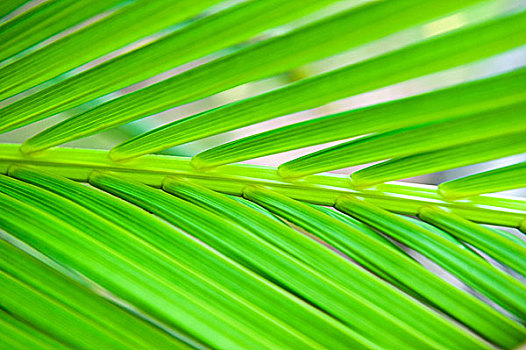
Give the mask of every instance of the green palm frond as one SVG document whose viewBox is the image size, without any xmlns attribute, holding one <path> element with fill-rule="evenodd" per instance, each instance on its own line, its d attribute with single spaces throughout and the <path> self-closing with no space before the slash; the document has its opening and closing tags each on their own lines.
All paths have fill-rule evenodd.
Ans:
<svg viewBox="0 0 526 350">
<path fill-rule="evenodd" d="M 525 162 L 509 163 L 435 185 L 396 181 L 526 153 L 526 67 L 508 58 L 526 45 L 526 9 L 520 0 L 394 0 L 380 1 L 304 0 L 198 0 L 31 1 L 9 0 L 0 3 L 0 347 L 4 349 L 343 349 L 516 349 L 526 344 L 526 199 L 492 193 L 525 188 Z M 422 85 L 406 94 L 368 102 L 366 95 L 416 82 Z M 297 150 L 277 167 L 235 163 Z M 233 130 L 242 137 L 210 142 Z M 105 149 L 97 149 L 93 136 L 105 138 Z M 195 156 L 161 155 L 181 149 Z M 259 127 L 281 116 L 289 122 Z M 470 69 L 483 71 L 474 78 L 461 76 Z M 358 105 L 341 101 L 350 98 L 367 101 Z M 305 119 L 289 116 L 301 112 L 314 115 Z M 356 166 L 359 170 L 326 173 Z M 176 119 L 164 115 L 184 110 Z M 251 92 L 234 95 L 242 86 Z M 248 126 L 256 132 L 240 132 Z"/>
</svg>

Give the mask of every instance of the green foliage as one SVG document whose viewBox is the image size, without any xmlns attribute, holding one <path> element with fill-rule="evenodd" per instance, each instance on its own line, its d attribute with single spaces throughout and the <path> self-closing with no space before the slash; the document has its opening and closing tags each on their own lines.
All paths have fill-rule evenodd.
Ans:
<svg viewBox="0 0 526 350">
<path fill-rule="evenodd" d="M 295 149 L 358 136 L 374 132 L 384 132 L 423 123 L 436 121 L 459 115 L 469 115 L 525 100 L 524 80 L 526 76 L 526 69 L 519 69 L 512 72 L 498 76 L 458 85 L 448 88 L 424 94 L 336 114 L 326 116 L 286 126 L 230 142 L 205 151 L 193 157 L 193 162 L 207 168 Z M 503 147 L 504 151 L 513 145 L 526 147 L 524 143 L 514 141 Z M 413 176 L 403 174 L 399 177 L 388 178 L 380 182 Z M 359 181 L 367 181 L 370 176 L 364 174 Z M 357 180 L 359 172 L 352 174 L 352 179 Z M 452 162 L 452 155 L 446 158 L 448 162 Z M 503 157 L 495 149 L 496 157 Z M 401 166 L 399 170 L 407 169 L 407 166 Z M 497 148 L 496 141 L 490 142 Z M 387 171 L 381 171 L 382 176 Z M 521 153 L 520 151 L 508 154 Z M 423 172 L 429 173 L 437 170 Z M 422 161 L 418 162 L 422 167 Z"/>
<path fill-rule="evenodd" d="M 523 115 L 526 111 L 526 103 L 522 102 L 504 107 L 463 117 L 458 117 L 448 120 L 422 124 L 416 126 L 364 137 L 310 154 L 281 165 L 279 169 L 280 175 L 284 177 L 298 177 L 322 172 L 337 169 L 398 157 L 402 157 L 480 140 L 526 130 L 526 119 Z"/>
<path fill-rule="evenodd" d="M 53 115 L 117 90 L 193 60 L 243 41 L 265 30 L 288 22 L 332 1 L 302 1 L 301 3 L 293 1 L 281 5 L 279 0 L 268 1 L 243 3 L 210 16 L 199 19 L 161 39 L 138 49 L 117 57 L 82 73 L 55 84 L 10 105 L 0 111 L 1 126 L 0 130 L 9 130 Z M 254 17 L 258 20 L 245 21 L 245 18 Z"/>
<path fill-rule="evenodd" d="M 92 60 L 159 30 L 194 16 L 211 4 L 219 2 L 219 0 L 201 0 L 197 2 L 189 0 L 181 0 L 176 2 L 168 0 L 137 0 L 121 7 L 111 14 L 90 26 L 82 28 L 73 35 L 67 36 L 15 61 L 0 68 L 0 75 L 2 79 L 2 85 L 0 89 L 0 99 L 7 98 Z M 164 11 L 169 12 L 171 16 L 166 16 Z"/>
<path fill-rule="evenodd" d="M 525 286 L 518 281 L 489 264 L 482 264 L 478 259 L 474 259 L 471 253 L 458 247 L 450 241 L 438 236 L 433 232 L 371 205 L 342 197 L 336 204 L 337 208 L 358 218 L 362 221 L 386 233 L 406 245 L 415 249 L 458 277 L 474 288 L 517 315 L 520 319 L 524 319 L 526 315 L 521 296 L 526 292 Z"/>
<path fill-rule="evenodd" d="M 526 275 L 526 266 L 523 257 L 526 256 L 526 248 L 523 243 L 518 242 L 507 235 L 503 235 L 501 231 L 484 228 L 483 226 L 474 224 L 456 215 L 440 209 L 424 207 L 420 210 L 419 217 L 432 224 L 442 228 L 454 236 L 459 238 L 509 266 L 513 268 L 522 275 Z"/>
<path fill-rule="evenodd" d="M 7 23 L 2 25 L 0 33 L 0 61 L 8 58 L 19 53 L 22 55 L 26 54 L 25 49 L 30 48 L 34 45 L 73 26 L 78 25 L 84 21 L 102 12 L 109 10 L 120 2 L 119 0 L 99 0 L 91 1 L 89 7 L 84 6 L 81 2 L 75 1 L 61 1 L 54 0 L 47 1 Z"/>
<path fill-rule="evenodd" d="M 439 187 L 439 191 L 445 198 L 452 199 L 463 198 L 472 196 L 483 193 L 488 193 L 497 192 L 509 189 L 526 187 L 526 164 L 525 162 L 489 171 L 442 183 Z"/>
<path fill-rule="evenodd" d="M 0 2 L 0 134 L 39 129 L 36 135 L 0 147 L 0 349 L 315 349 L 513 349 L 526 342 L 526 241 L 518 229 L 526 232 L 526 199 L 487 194 L 526 186 L 525 162 L 445 182 L 437 186 L 388 181 L 457 168 L 526 152 L 526 68 L 506 68 L 477 80 L 422 89 L 406 97 L 326 115 L 258 133 L 204 150 L 193 157 L 164 156 L 152 153 L 361 94 L 476 63 L 525 46 L 526 12 L 522 6 L 502 11 L 500 1 L 408 0 L 346 2 L 331 0 L 170 1 L 166 0 L 98 1 L 49 0 L 39 3 L 11 0 Z M 94 134 L 291 70 L 304 71 L 286 85 L 213 108 L 209 107 L 153 129 L 134 132 L 129 139 L 108 150 L 53 147 Z M 412 42 L 363 57 L 311 75 L 305 66 L 327 58 L 347 57 L 406 33 L 414 33 Z M 335 141 L 343 142 L 272 167 L 231 163 Z M 351 174 L 318 174 L 357 165 L 369 165 Z M 67 118 L 46 129 L 46 119 L 63 112 Z M 189 64 L 183 72 L 160 79 L 162 73 Z M 160 81 L 151 85 L 143 83 L 151 77 Z"/>
</svg>

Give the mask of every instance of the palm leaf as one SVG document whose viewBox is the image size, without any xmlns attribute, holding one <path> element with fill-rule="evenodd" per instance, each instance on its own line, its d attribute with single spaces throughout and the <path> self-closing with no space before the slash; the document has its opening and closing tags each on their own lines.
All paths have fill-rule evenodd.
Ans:
<svg viewBox="0 0 526 350">
<path fill-rule="evenodd" d="M 507 105 L 524 100 L 524 88 L 523 84 L 525 68 L 498 76 L 458 85 L 437 91 L 340 113 L 305 121 L 275 129 L 227 143 L 205 151 L 193 157 L 193 162 L 205 168 L 212 167 L 262 156 L 354 137 L 373 132 L 384 132 L 461 115 L 475 114 L 489 109 Z M 114 152 L 125 147 L 126 143 L 121 146 L 117 146 Z M 352 175 L 353 180 L 358 176 L 358 172 Z M 404 174 L 400 178 L 411 177 Z M 397 179 L 391 178 L 380 182 Z M 452 161 L 450 156 L 447 161 Z"/>
<path fill-rule="evenodd" d="M 476 195 L 482 193 L 498 192 L 508 189 L 518 188 L 526 186 L 526 163 L 521 163 L 469 176 L 455 180 L 446 182 L 440 185 L 439 190 L 442 195 L 447 198 L 462 198 Z"/>
<path fill-rule="evenodd" d="M 516 348 L 526 341 L 525 239 L 517 229 L 526 232 L 526 199 L 490 193 L 524 187 L 524 163 L 509 165 L 435 185 L 393 181 L 526 153 L 525 70 L 520 64 L 478 77 L 423 89 L 402 98 L 331 112 L 332 102 L 415 80 L 454 73 L 470 65 L 482 63 L 524 48 L 525 7 L 503 8 L 499 1 L 295 1 L 291 0 L 225 1 L 67 1 L 26 2 L 13 0 L 0 4 L 0 156 L 0 332 L 2 349 L 467 349 Z M 265 121 L 320 107 L 327 109 L 313 118 L 266 130 L 236 140 L 199 147 L 194 158 L 154 153 L 221 134 Z M 336 141 L 344 141 L 289 160 L 278 167 L 232 163 Z M 103 150 L 90 149 L 90 140 L 80 148 L 54 147 L 92 135 L 115 137 L 104 131 L 117 127 L 128 137 Z M 191 101 L 202 105 L 200 110 L 191 109 L 187 116 L 152 127 L 139 120 L 177 107 L 186 108 Z M 207 102 L 234 87 L 277 84 L 214 106 Z M 321 173 L 358 165 L 367 166 L 350 174 Z M 398 44 L 359 58 L 361 51 L 382 46 L 387 42 Z M 328 68 L 311 75 L 317 64 Z M 280 82 L 290 72 L 288 85 Z"/>
</svg>

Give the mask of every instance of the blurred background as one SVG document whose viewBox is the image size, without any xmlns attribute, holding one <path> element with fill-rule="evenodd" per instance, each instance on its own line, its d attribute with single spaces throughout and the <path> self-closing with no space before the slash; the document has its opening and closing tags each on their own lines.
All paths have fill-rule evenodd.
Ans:
<svg viewBox="0 0 526 350">
<path fill-rule="evenodd" d="M 490 0 L 467 9 L 425 24 L 402 31 L 363 46 L 267 79 L 242 85 L 204 99 L 168 110 L 164 112 L 123 126 L 66 144 L 69 147 L 108 149 L 132 137 L 159 126 L 218 106 L 265 92 L 304 78 L 357 62 L 466 25 L 526 8 L 526 0 Z M 277 127 L 325 115 L 409 96 L 464 82 L 494 75 L 526 65 L 526 46 L 488 59 L 387 87 L 334 102 L 315 109 L 293 114 L 173 148 L 161 153 L 182 156 L 192 156 L 204 150 L 226 142 Z M 264 39 L 281 34 L 347 8 L 359 5 L 374 0 L 344 0 L 287 25 L 272 29 L 241 44 L 178 67 L 146 80 L 110 94 L 81 106 L 77 110 L 93 106 L 140 89 Z M 198 18 L 167 29 L 99 58 L 32 89 L 0 103 L 0 108 L 40 89 L 102 63 L 112 58 L 135 49 L 180 29 Z M 430 184 L 435 184 L 474 173 L 526 160 L 526 155 L 519 155 L 498 160 L 404 180 L 406 181 Z M 43 129 L 69 117 L 66 112 L 0 136 L 0 143 L 20 143 Z M 313 151 L 349 140 L 335 142 L 251 160 L 246 163 L 270 166 L 275 166 Z M 112 11 L 108 11 L 42 42 L 34 50 L 70 34 L 103 18 Z M 199 19 L 244 1 L 240 0 L 222 2 L 200 14 Z M 46 0 L 36 0 L 27 4 L 0 20 L 5 21 Z M 506 195 L 526 196 L 526 188 L 501 193 Z M 338 170 L 337 173 L 348 174 L 368 165 Z M 0 63 L 0 67 L 8 63 L 9 59 Z M 29 50 L 20 54 L 28 54 Z"/>
</svg>

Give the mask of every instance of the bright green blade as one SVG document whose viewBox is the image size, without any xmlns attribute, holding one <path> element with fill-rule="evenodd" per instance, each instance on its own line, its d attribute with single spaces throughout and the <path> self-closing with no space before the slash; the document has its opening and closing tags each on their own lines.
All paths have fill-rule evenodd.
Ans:
<svg viewBox="0 0 526 350">
<path fill-rule="evenodd" d="M 402 253 L 404 252 L 396 245 L 377 232 L 373 230 L 369 227 L 363 223 L 351 217 L 331 208 L 315 205 L 309 205 L 312 207 L 328 216 L 332 218 L 340 221 L 356 230 L 359 230 L 363 233 L 376 240 L 382 244 L 386 244 Z"/>
<path fill-rule="evenodd" d="M 296 181 L 285 181 L 276 174 L 276 168 L 238 164 L 228 165 L 208 172 L 198 171 L 191 166 L 189 157 L 181 157 L 153 155 L 142 157 L 131 162 L 112 162 L 108 157 L 108 151 L 84 149 L 60 148 L 49 150 L 39 155 L 27 156 L 20 153 L 18 144 L 0 144 L 0 172 L 6 173 L 11 164 L 20 164 L 33 165 L 56 174 L 80 181 L 88 181 L 90 173 L 94 170 L 103 170 L 118 171 L 123 176 L 160 188 L 166 175 L 175 175 L 196 180 L 203 186 L 222 192 L 240 196 L 247 185 L 263 185 L 292 198 L 316 204 L 332 206 L 341 194 L 347 194 L 364 197 L 382 208 L 399 213 L 415 216 L 423 205 L 438 205 L 450 208 L 456 213 L 468 219 L 484 223 L 504 226 L 519 227 L 526 216 L 526 201 L 522 199 L 487 195 L 460 202 L 446 202 L 437 192 L 437 186 L 405 183 L 382 184 L 370 190 L 358 191 L 351 189 L 348 177 L 344 175 L 329 174 L 309 176 Z"/>
<path fill-rule="evenodd" d="M 372 186 L 383 182 L 407 178 L 456 168 L 468 165 L 479 163 L 526 152 L 526 132 L 521 132 L 495 137 L 491 137 L 480 141 L 459 145 L 437 150 L 394 159 L 379 163 L 357 171 L 351 174 L 351 179 L 355 188 L 363 188 Z"/>
<path fill-rule="evenodd" d="M 49 328 L 49 333 L 62 340 L 67 344 L 75 344 L 76 340 L 70 338 L 75 336 L 71 330 L 76 328 L 82 335 L 83 327 L 87 328 L 82 342 L 86 342 L 87 347 L 94 347 L 97 343 L 90 343 L 89 329 L 95 327 L 101 335 L 105 335 L 119 342 L 122 348 L 137 349 L 150 349 L 154 347 L 165 349 L 175 348 L 180 349 L 190 349 L 190 348 L 152 325 L 138 319 L 131 314 L 93 292 L 73 279 L 67 277 L 40 262 L 0 239 L 0 250 L 6 259 L 0 264 L 0 269 L 25 285 L 43 298 L 50 300 L 50 308 L 57 302 L 79 320 L 58 325 L 59 329 L 53 329 L 52 325 L 48 325 L 49 319 L 44 319 L 37 314 L 35 319 L 31 320 L 32 324 L 45 331 Z M 23 314 L 18 315 L 15 310 L 9 310 L 15 314 L 23 318 Z M 21 302 L 27 302 L 20 296 Z M 48 316 L 53 317 L 53 312 Z"/>
<path fill-rule="evenodd" d="M 466 220 L 459 216 L 438 208 L 425 207 L 420 210 L 419 217 L 428 222 L 445 230 L 454 236 L 479 249 L 493 258 L 517 271 L 524 276 L 526 276 L 526 246 L 517 244 L 513 241 L 489 229 Z"/>
<path fill-rule="evenodd" d="M 355 295 L 359 295 L 369 302 L 362 302 L 366 305 L 371 302 L 398 318 L 400 323 L 405 322 L 406 327 L 411 327 L 421 332 L 414 335 L 420 337 L 424 334 L 440 343 L 442 338 L 435 330 L 450 327 L 428 311 L 380 281 L 357 267 L 349 261 L 307 237 L 262 214 L 254 212 L 236 201 L 186 181 L 168 178 L 164 182 L 163 189 L 184 199 L 225 216 L 262 238 L 276 245 L 319 272 L 340 288 L 346 289 Z M 352 223 L 368 236 L 376 233 L 367 231 L 361 223 Z M 352 319 L 343 321 L 352 323 L 359 322 L 359 311 Z M 461 346 L 456 341 L 463 341 L 457 338 L 450 346 Z M 351 309 L 356 306 L 351 301 L 346 308 Z M 372 317 L 377 311 L 370 311 L 366 312 Z M 428 320 L 425 324 L 420 324 L 420 318 Z M 242 245 L 250 246 L 250 239 Z M 316 277 L 309 278 L 314 283 Z M 295 293 L 305 293 L 300 290 Z M 437 346 L 430 343 L 430 347 Z M 323 260 L 323 264 L 318 263 Z"/>
<path fill-rule="evenodd" d="M 174 1 L 168 0 L 138 0 L 128 4 L 109 16 L 47 46 L 0 68 L 0 100 L 7 98 L 72 69 L 160 30 L 194 16 L 220 0 L 203 0 L 199 1 L 185 0 Z"/>
<path fill-rule="evenodd" d="M 524 336 L 522 327 L 508 319 L 470 295 L 455 288 L 427 270 L 410 258 L 385 244 L 380 243 L 359 231 L 348 226 L 310 207 L 286 197 L 264 189 L 250 187 L 245 192 L 245 196 L 329 243 L 336 248 L 350 256 L 360 255 L 363 259 L 367 259 L 408 287 L 419 294 L 435 306 L 461 322 L 482 336 L 506 347 L 512 346 L 513 342 L 520 342 Z M 509 329 L 514 329 L 515 336 L 508 338 L 511 334 Z M 500 322 L 504 322 L 508 325 L 504 326 Z"/>
<path fill-rule="evenodd" d="M 14 169 L 12 174 L 45 187 L 69 198 L 80 204 L 89 203 L 88 207 L 102 213 L 111 220 L 125 227 L 167 254 L 198 271 L 204 276 L 214 276 L 213 281 L 223 289 L 223 294 L 227 292 L 238 295 L 236 299 L 247 300 L 246 307 L 253 305 L 249 314 L 252 319 L 247 321 L 251 326 L 263 332 L 270 342 L 274 340 L 276 345 L 285 348 L 295 348 L 294 344 L 304 343 L 307 348 L 319 348 L 319 344 L 303 335 L 311 333 L 304 323 L 311 322 L 331 335 L 329 324 L 339 330 L 339 337 L 345 339 L 349 336 L 350 331 L 285 292 L 226 259 L 218 257 L 207 247 L 197 243 L 193 237 L 189 237 L 159 224 L 159 220 L 146 219 L 149 215 L 143 212 L 139 215 L 129 210 L 117 199 L 102 201 L 105 206 L 97 205 L 103 199 L 112 196 L 75 184 L 70 181 L 57 179 L 26 169 Z M 242 308 L 231 305 L 224 297 L 220 299 L 226 310 L 236 315 L 239 319 L 243 319 Z M 101 181 L 108 180 L 108 176 L 98 175 L 93 178 Z M 276 326 L 265 325 L 266 319 L 271 319 Z M 364 340 L 365 346 L 374 348 L 373 344 Z M 339 342 L 326 346 L 340 348 Z M 112 208 L 111 211 L 116 213 L 107 214 L 109 204 Z M 362 340 L 358 337 L 357 346 L 364 347 L 360 344 Z M 139 225 L 137 217 L 142 219 L 143 224 Z M 222 271 L 222 276 L 216 276 L 217 271 Z M 295 315 L 295 320 L 289 320 L 290 315 Z M 242 290 L 238 289 L 240 285 L 246 286 Z M 206 293 L 202 298 L 211 298 Z M 194 292 L 198 293 L 199 289 L 194 287 Z M 213 215 L 206 219 L 213 220 Z M 203 219 L 203 212 L 199 215 Z M 218 294 L 212 290 L 210 293 Z M 168 247 L 168 242 L 172 242 Z"/>
<path fill-rule="evenodd" d="M 485 228 L 508 240 L 510 240 L 516 244 L 526 248 L 526 241 L 507 231 L 501 229 L 497 229 L 490 227 L 486 226 L 482 226 Z"/>
<path fill-rule="evenodd" d="M 7 106 L 0 111 L 0 130 L 4 131 L 16 128 L 53 115 L 153 76 L 190 61 L 241 42 L 265 30 L 288 22 L 327 5 L 336 0 L 311 0 L 299 2 L 292 0 L 261 0 L 241 3 L 225 10 L 197 20 L 163 38 L 143 47 L 125 54 L 56 84 Z"/>
<path fill-rule="evenodd" d="M 368 203 L 346 196 L 339 199 L 336 205 L 338 209 L 348 213 L 417 251 L 432 260 L 467 284 L 524 321 L 526 314 L 526 288 L 522 283 L 487 263 L 483 263 L 481 259 L 462 249 L 448 240 L 433 233 L 420 226 L 404 220 L 397 216 Z"/>
<path fill-rule="evenodd" d="M 450 0 L 439 3 L 428 0 L 407 0 L 403 1 L 372 2 L 314 23 L 285 35 L 264 41 L 141 90 L 114 100 L 75 116 L 38 136 L 26 145 L 25 150 L 31 152 L 58 144 L 157 113 L 170 108 L 199 99 L 242 84 L 286 71 L 306 63 L 323 58 L 382 37 L 391 33 L 428 20 L 465 6 L 467 3 Z M 225 117 L 220 125 L 209 114 L 197 118 L 201 134 L 197 138 L 195 128 L 185 128 L 177 136 L 168 136 L 169 143 L 181 137 L 182 143 L 226 130 Z M 506 40 L 499 41 L 499 45 L 492 45 L 486 54 L 498 52 L 515 45 L 514 34 L 506 30 L 507 26 L 496 30 L 494 36 L 499 37 L 502 32 L 507 32 Z M 228 115 L 229 130 L 239 126 L 240 121 L 244 121 L 243 126 L 263 119 L 248 111 L 242 116 Z M 281 113 L 277 103 L 273 103 L 272 108 Z M 126 157 L 121 150 L 121 156 L 117 151 L 114 157 Z M 166 142 L 166 138 L 155 137 L 158 141 Z M 318 95 L 312 91 L 305 98 Z M 321 97 L 311 102 L 321 102 Z M 337 79 L 341 84 L 345 79 Z M 361 92 L 368 88 L 363 86 Z M 141 148 L 143 153 L 149 152 Z M 171 146 L 166 144 L 163 149 Z M 201 120 L 206 119 L 206 125 Z M 470 0 L 469 4 L 477 0 Z M 463 56 L 470 56 L 469 52 Z"/>
<path fill-rule="evenodd" d="M 8 15 L 24 4 L 30 2 L 30 0 L 6 0 L 1 2 L 0 3 L 0 19 Z M 5 25 L 4 22 L 0 22 L 0 26 L 1 26 Z"/>
<path fill-rule="evenodd" d="M 279 223 L 284 223 L 283 220 L 269 211 L 259 205 L 241 197 L 233 196 L 235 195 L 223 194 L 226 196 L 244 205 L 261 213 L 269 218 L 278 222 Z M 168 178 L 166 178 L 163 182 L 163 187 L 172 179 Z M 285 227 L 289 227 L 285 225 L 286 226 L 280 226 L 281 228 Z M 207 187 L 203 187 L 201 188 L 205 188 Z M 182 179 L 177 179 L 180 180 Z"/>
<path fill-rule="evenodd" d="M 526 111 L 526 101 L 516 104 L 476 114 L 446 120 L 423 124 L 416 126 L 363 137 L 309 154 L 285 163 L 278 168 L 279 176 L 291 178 L 378 161 L 396 157 L 403 157 L 461 144 L 477 141 L 496 136 L 504 135 L 526 130 L 526 119 L 524 115 Z"/>
<path fill-rule="evenodd" d="M 336 100 L 405 81 L 414 78 L 475 61 L 513 48 L 526 42 L 522 33 L 526 28 L 526 12 L 491 21 L 426 40 L 410 46 L 355 64 L 302 80 L 284 87 L 167 124 L 130 140 L 113 149 L 111 155 L 114 159 L 122 159 L 153 152 L 277 117 L 317 107 Z M 86 124 L 87 119 L 77 118 L 63 123 L 44 132 L 28 143 L 27 151 L 34 151 L 58 144 L 59 136 L 67 141 L 68 132 L 81 135 L 79 129 L 73 127 L 80 126 L 81 120 Z M 111 124 L 113 120 L 104 120 L 105 125 Z M 196 159 L 195 166 L 202 167 Z"/>
<path fill-rule="evenodd" d="M 49 0 L 40 5 L 35 7 L 0 28 L 0 63 L 4 60 L 45 40 L 65 30 L 93 17 L 105 11 L 122 2 L 122 0 L 91 0 L 88 6 L 87 2 L 71 0 Z"/>
<path fill-rule="evenodd" d="M 94 325 L 90 321 L 77 316 L 74 311 L 63 305 L 59 302 L 52 299 L 3 271 L 0 271 L 0 281 L 2 285 L 2 307 L 13 313 L 17 314 L 33 323 L 38 324 L 41 328 L 45 324 L 48 332 L 66 340 L 69 346 L 73 348 L 83 348 L 124 349 L 133 349 L 133 348 L 120 342 L 105 332 L 104 328 L 99 325 Z M 45 314 L 45 319 L 41 316 Z M 63 326 L 67 324 L 67 329 Z"/>
<path fill-rule="evenodd" d="M 289 302 L 298 303 L 301 311 L 301 303 L 288 296 L 278 288 L 261 285 L 261 281 L 258 282 L 255 274 L 250 278 L 244 278 L 242 273 L 237 272 L 221 259 L 215 258 L 210 249 L 197 243 L 195 239 L 184 234 L 163 223 L 162 221 L 131 205 L 107 194 L 79 184 L 75 184 L 68 180 L 53 177 L 27 169 L 18 169 L 10 171 L 16 176 L 66 197 L 130 231 L 174 258 L 185 261 L 190 265 L 207 275 L 214 276 L 214 280 L 243 297 L 254 300 L 255 304 L 280 317 L 287 322 L 290 315 L 301 315 Z M 360 344 L 360 336 L 356 342 L 357 348 L 375 348 L 374 344 L 364 340 L 364 344 Z M 96 175 L 92 181 L 109 181 L 102 175 Z M 300 319 L 294 324 L 299 328 L 303 327 Z M 341 295 L 340 303 L 345 299 L 345 295 Z M 290 341 L 299 342 L 293 337 Z M 217 271 L 223 272 L 217 277 Z M 327 285 L 325 289 L 332 290 Z M 240 284 L 245 287 L 240 289 Z M 333 292 L 338 294 L 337 289 Z M 168 198 L 172 197 L 164 195 Z"/>
<path fill-rule="evenodd" d="M 282 283 L 284 276 L 290 278 L 290 284 L 286 287 L 297 286 L 298 279 L 306 273 L 297 266 L 294 266 L 284 253 L 280 252 L 240 227 L 212 213 L 183 200 L 136 182 L 125 181 L 113 176 L 99 173 L 95 173 L 90 179 L 90 183 L 102 189 L 131 202 L 157 215 L 215 249 L 224 253 L 238 261 L 243 258 L 249 261 L 243 260 L 243 264 L 272 281 L 277 280 Z M 289 321 L 292 325 L 317 341 L 317 346 L 338 349 L 348 348 L 349 344 L 358 348 L 364 348 L 364 343 L 375 344 L 366 340 L 367 336 L 358 334 L 325 314 L 298 302 L 278 304 L 275 300 L 275 312 L 281 313 L 281 319 Z M 272 257 L 278 260 L 282 265 L 273 263 Z M 248 288 L 247 293 L 254 293 L 254 288 Z M 266 296 L 271 299 L 277 299 L 277 296 Z M 265 268 L 265 263 L 275 268 Z M 389 338 L 396 343 L 395 336 Z M 249 237 L 254 241 L 249 245 Z M 299 276 L 294 278 L 295 274 Z"/>
<path fill-rule="evenodd" d="M 420 226 L 428 231 L 430 231 L 435 234 L 440 236 L 445 239 L 448 240 L 456 245 L 460 248 L 464 250 L 468 251 L 480 257 L 480 256 L 471 249 L 445 231 L 439 228 L 427 223 L 417 219 L 410 217 L 400 215 L 399 217 L 404 219 L 417 225 Z"/>
<path fill-rule="evenodd" d="M 305 147 L 353 137 L 375 132 L 382 132 L 455 116 L 479 112 L 514 103 L 526 99 L 524 84 L 526 77 L 526 67 L 515 71 L 497 76 L 466 83 L 433 92 L 331 115 L 286 126 L 243 138 L 209 149 L 194 156 L 195 163 L 207 168 Z"/>
<path fill-rule="evenodd" d="M 65 350 L 67 349 L 66 345 L 62 344 L 40 331 L 21 321 L 4 311 L 0 309 L 0 337 L 2 340 L 2 344 L 6 350 L 25 350 L 29 349 L 48 350 Z"/>
<path fill-rule="evenodd" d="M 288 306 L 280 304 L 278 296 L 283 292 L 276 290 L 269 290 L 247 279 L 241 280 L 229 276 L 227 266 L 224 262 L 209 256 L 209 249 L 200 247 L 193 238 L 187 236 L 165 224 L 160 220 L 134 206 L 100 191 L 95 191 L 91 188 L 73 183 L 68 180 L 56 178 L 34 171 L 19 168 L 10 172 L 15 175 L 70 199 L 126 229 L 134 233 L 149 243 L 161 249 L 166 253 L 180 260 L 182 259 L 189 260 L 189 264 L 197 268 L 205 268 L 204 272 L 210 275 L 214 275 L 215 280 L 228 286 L 239 293 L 250 298 L 261 296 L 257 303 L 260 307 L 267 307 L 274 312 L 285 312 L 281 316 L 286 319 L 295 312 Z M 364 341 L 368 348 L 375 348 L 374 344 Z M 222 274 L 217 276 L 215 272 L 221 270 Z M 239 290 L 240 284 L 246 287 Z M 255 293 L 254 290 L 258 290 L 261 294 Z M 357 346 L 364 346 L 357 343 Z"/>
<path fill-rule="evenodd" d="M 439 185 L 439 193 L 445 198 L 450 200 L 468 197 L 486 193 L 490 193 L 526 187 L 526 162 L 524 162 L 476 174 L 445 182 Z"/>
<path fill-rule="evenodd" d="M 239 298 L 247 298 L 260 308 L 264 309 L 270 313 L 279 315 L 280 319 L 273 320 L 284 330 L 291 328 L 280 322 L 293 323 L 298 330 L 306 327 L 303 322 L 309 321 L 323 329 L 324 320 L 330 324 L 336 324 L 293 297 L 243 269 L 233 266 L 227 259 L 218 257 L 214 260 L 214 253 L 207 247 L 200 244 L 193 238 L 189 237 L 159 221 L 152 220 L 146 212 L 137 213 L 138 209 L 131 206 L 122 205 L 122 201 L 113 198 L 107 194 L 73 183 L 68 180 L 55 178 L 29 169 L 15 168 L 9 173 L 30 182 L 37 184 L 71 199 L 102 215 L 113 222 L 132 231 L 146 241 L 169 254 L 179 261 L 183 260 L 187 265 L 202 272 L 204 276 L 214 276 L 214 281 L 239 295 Z M 134 185 L 103 175 L 94 175 L 92 181 L 106 184 L 110 184 L 112 180 L 116 180 L 112 185 L 119 184 L 126 186 Z M 260 326 L 264 330 L 264 324 L 256 318 L 263 316 L 253 308 L 252 312 L 254 319 L 249 322 L 253 327 Z M 290 344 L 273 343 L 277 346 L 288 348 L 293 344 L 297 344 L 301 341 L 287 333 Z M 240 309 L 230 304 L 230 312 L 235 313 L 239 318 Z M 309 348 L 321 346 L 313 344 L 312 340 L 303 339 Z M 346 330 L 339 325 L 340 332 L 339 336 L 345 338 Z M 322 318 L 317 320 L 308 318 L 309 312 Z M 267 333 L 267 337 L 271 339 L 280 334 Z M 223 297 L 221 303 L 228 307 L 228 300 Z M 153 193 L 162 194 L 162 192 L 144 187 Z M 294 314 L 296 318 L 292 322 L 287 319 Z M 217 276 L 217 271 L 222 271 L 221 276 Z M 206 219 L 214 220 L 213 215 Z M 246 287 L 239 290 L 240 284 Z M 367 343 L 366 347 L 371 347 L 372 344 Z M 172 200 L 172 196 L 164 195 Z M 199 215 L 203 219 L 203 211 Z M 128 252 L 131 247 L 125 248 Z M 199 291 L 194 287 L 194 292 Z"/>
<path fill-rule="evenodd" d="M 236 349 L 275 347 L 287 349 L 294 348 L 289 343 L 304 344 L 306 348 L 316 348 L 284 325 L 272 320 L 255 306 L 219 285 L 207 274 L 201 274 L 191 266 L 169 257 L 126 231 L 83 208 L 54 194 L 14 180 L 10 180 L 18 190 L 25 188 L 23 200 L 45 210 L 36 209 L 2 194 L 2 203 L 8 210 L 2 210 L 2 227 L 25 242 L 37 245 L 41 252 L 57 260 L 64 265 L 75 269 L 101 285 L 117 296 L 177 329 L 181 329 L 213 347 Z M 23 220 L 20 215 L 31 216 L 31 220 Z M 75 228 L 62 219 L 75 224 Z"/>
</svg>

